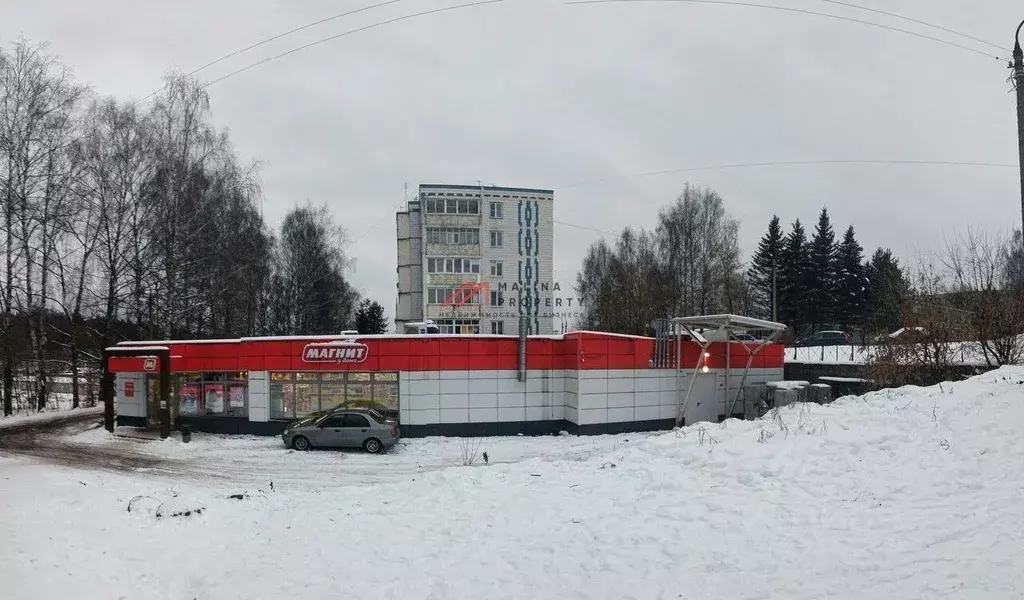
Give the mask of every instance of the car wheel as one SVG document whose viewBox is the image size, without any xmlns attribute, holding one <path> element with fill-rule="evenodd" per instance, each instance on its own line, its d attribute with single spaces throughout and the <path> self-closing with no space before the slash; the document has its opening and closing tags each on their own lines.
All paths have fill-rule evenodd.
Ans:
<svg viewBox="0 0 1024 600">
<path fill-rule="evenodd" d="M 296 450 L 300 451 L 304 451 L 309 450 L 310 446 L 309 440 L 303 436 L 298 436 L 293 439 L 292 443 L 292 447 Z"/>
<path fill-rule="evenodd" d="M 374 454 L 380 453 L 384 447 L 381 442 L 375 438 L 370 438 L 365 441 L 363 445 L 364 450 L 369 453 Z"/>
</svg>

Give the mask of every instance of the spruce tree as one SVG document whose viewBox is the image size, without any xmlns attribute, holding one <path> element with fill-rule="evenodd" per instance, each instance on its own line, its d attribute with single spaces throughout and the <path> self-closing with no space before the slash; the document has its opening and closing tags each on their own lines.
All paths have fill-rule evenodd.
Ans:
<svg viewBox="0 0 1024 600">
<path fill-rule="evenodd" d="M 777 294 L 773 294 L 773 286 L 778 284 L 778 271 L 780 267 L 782 249 L 784 240 L 779 217 L 773 214 L 766 232 L 760 241 L 757 250 L 753 256 L 747 276 L 758 314 L 761 318 L 773 318 L 773 307 L 773 303 L 778 301 Z M 773 276 L 775 280 L 773 285 Z"/>
<path fill-rule="evenodd" d="M 355 322 L 356 330 L 361 334 L 382 334 L 387 332 L 388 326 L 388 322 L 382 304 L 367 298 L 362 300 L 359 304 L 355 314 Z"/>
<path fill-rule="evenodd" d="M 785 238 L 780 255 L 780 262 L 777 275 L 779 296 L 778 316 L 780 321 L 790 326 L 798 337 L 802 334 L 803 327 L 806 323 L 807 308 L 806 303 L 807 294 L 808 244 L 805 231 L 798 218 L 792 225 L 790 233 Z"/>
<path fill-rule="evenodd" d="M 868 294 L 870 287 L 863 259 L 863 249 L 856 240 L 854 229 L 851 225 L 846 231 L 837 249 L 837 280 L 836 289 L 835 320 L 837 324 L 845 328 L 857 324 L 861 324 L 868 306 Z"/>
<path fill-rule="evenodd" d="M 836 253 L 835 236 L 827 210 L 822 208 L 810 245 L 808 256 L 808 294 L 807 303 L 809 321 L 813 329 L 832 324 L 835 317 L 836 291 L 837 280 L 836 273 Z"/>
<path fill-rule="evenodd" d="M 875 333 L 891 333 L 902 326 L 902 311 L 911 291 L 911 285 L 891 250 L 878 248 L 866 268 L 869 282 L 869 316 Z"/>
</svg>

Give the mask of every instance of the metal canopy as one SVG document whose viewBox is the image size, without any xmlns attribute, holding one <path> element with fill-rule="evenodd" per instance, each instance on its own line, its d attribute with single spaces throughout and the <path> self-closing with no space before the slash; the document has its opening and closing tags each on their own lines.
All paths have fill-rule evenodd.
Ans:
<svg viewBox="0 0 1024 600">
<path fill-rule="evenodd" d="M 729 332 L 742 332 L 750 330 L 766 330 L 780 332 L 786 330 L 786 325 L 770 321 L 730 314 L 681 317 L 672 318 L 672 322 L 690 328 L 718 329 Z"/>
<path fill-rule="evenodd" d="M 676 426 L 682 424 L 692 389 L 702 365 L 709 356 L 708 349 L 713 342 L 722 341 L 717 334 L 726 333 L 725 342 L 730 345 L 737 341 L 747 354 L 747 358 L 742 377 L 736 395 L 726 408 L 726 418 L 731 417 L 734 406 L 741 394 L 754 357 L 788 327 L 784 324 L 770 321 L 730 314 L 719 314 L 684 317 L 676 317 L 671 320 L 675 330 L 677 349 L 677 377 L 681 369 L 680 360 L 683 331 L 701 348 L 701 353 L 690 379 L 683 401 L 678 407 L 676 418 Z M 754 342 L 734 339 L 731 334 L 751 330 L 762 330 L 771 332 L 767 337 Z M 729 383 L 731 350 L 726 350 L 726 379 L 724 388 L 728 397 Z M 703 334 L 712 329 L 711 340 Z M 678 391 L 678 378 L 676 387 Z"/>
</svg>

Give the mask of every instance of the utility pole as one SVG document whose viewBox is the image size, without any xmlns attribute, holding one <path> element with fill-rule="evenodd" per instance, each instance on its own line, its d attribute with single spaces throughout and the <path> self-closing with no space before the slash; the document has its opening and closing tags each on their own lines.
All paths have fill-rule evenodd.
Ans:
<svg viewBox="0 0 1024 600">
<path fill-rule="evenodd" d="M 1015 87 L 1017 102 L 1019 164 L 1021 181 L 1022 232 L 1024 229 L 1024 52 L 1021 47 L 1020 38 L 1021 29 L 1024 28 L 1023 20 L 1015 32 L 1015 44 L 1013 52 L 1013 64 Z"/>
<path fill-rule="evenodd" d="M 773 322 L 778 322 L 777 315 L 777 278 L 776 259 L 773 255 L 772 262 L 772 276 L 771 291 L 772 295 L 771 302 L 771 317 Z"/>
</svg>

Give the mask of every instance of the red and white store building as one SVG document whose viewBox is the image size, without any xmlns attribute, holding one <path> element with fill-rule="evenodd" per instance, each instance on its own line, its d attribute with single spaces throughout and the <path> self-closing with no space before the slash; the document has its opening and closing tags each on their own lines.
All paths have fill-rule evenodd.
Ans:
<svg viewBox="0 0 1024 600">
<path fill-rule="evenodd" d="M 752 357 L 751 342 L 656 341 L 652 338 L 580 331 L 557 336 L 529 336 L 522 351 L 519 337 L 484 335 L 394 335 L 251 338 L 220 340 L 124 342 L 118 346 L 162 346 L 170 349 L 172 428 L 187 423 L 193 430 L 226 433 L 280 434 L 289 420 L 340 405 L 371 405 L 397 416 L 404 436 L 463 435 L 621 432 L 672 428 L 681 409 L 686 423 L 723 420 L 731 404 L 734 417 L 743 414 L 733 403 L 744 385 L 783 380 L 783 347 L 775 344 L 762 345 Z M 111 357 L 108 366 L 116 375 L 116 413 L 119 426 L 151 426 L 158 422 L 159 381 L 150 358 Z"/>
</svg>

